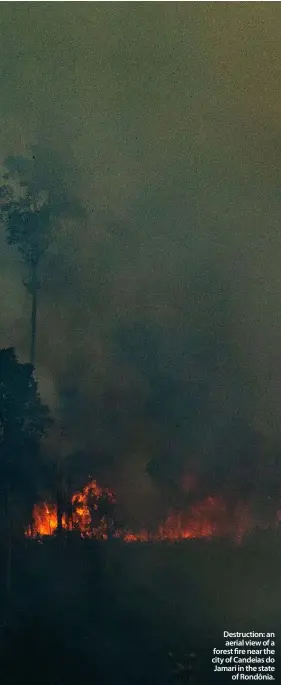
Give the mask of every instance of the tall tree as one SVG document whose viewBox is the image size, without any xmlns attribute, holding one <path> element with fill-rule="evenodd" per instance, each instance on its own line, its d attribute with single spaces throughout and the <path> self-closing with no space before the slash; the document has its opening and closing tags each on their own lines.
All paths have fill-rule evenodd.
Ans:
<svg viewBox="0 0 281 685">
<path fill-rule="evenodd" d="M 50 230 L 51 220 L 51 210 L 48 191 L 41 188 L 34 182 L 32 165 L 31 161 L 20 158 L 11 158 L 6 160 L 5 165 L 8 170 L 4 177 L 5 184 L 1 187 L 1 206 L 6 226 L 8 244 L 16 245 L 27 270 L 27 278 L 24 283 L 32 297 L 30 343 L 30 362 L 33 366 L 35 361 L 37 330 L 37 306 L 39 286 L 39 271 L 41 260 L 47 249 L 51 238 Z"/>
<path fill-rule="evenodd" d="M 48 192 L 40 188 L 33 182 L 32 173 L 32 164 L 27 160 L 13 158 L 5 161 L 8 171 L 4 176 L 5 183 L 1 190 L 1 203 L 7 231 L 7 240 L 10 245 L 16 245 L 27 269 L 27 278 L 24 283 L 31 295 L 32 300 L 31 315 L 30 346 L 30 363 L 34 366 L 35 360 L 37 325 L 37 306 L 39 286 L 39 270 L 41 260 L 48 247 L 50 239 L 51 210 L 48 199 Z"/>
<path fill-rule="evenodd" d="M 40 273 L 43 258 L 53 238 L 53 231 L 56 221 L 70 216 L 74 218 L 84 216 L 80 203 L 69 193 L 63 179 L 63 165 L 49 152 L 36 146 L 32 148 L 32 154 L 30 158 L 16 157 L 9 157 L 4 162 L 5 173 L 0 191 L 0 198 L 1 212 L 6 228 L 8 243 L 16 246 L 26 268 L 27 274 L 24 284 L 31 295 L 32 300 L 30 330 L 30 363 L 34 366 L 36 355 L 38 298 L 40 286 Z"/>
<path fill-rule="evenodd" d="M 13 348 L 0 350 L 0 474 L 2 501 L 2 531 L 6 538 L 7 560 L 7 570 L 6 579 L 8 592 L 11 586 L 11 565 L 12 543 L 15 530 L 19 524 L 22 530 L 26 522 L 25 517 L 32 509 L 36 496 L 36 485 L 39 473 L 39 451 L 40 439 L 44 434 L 50 422 L 49 410 L 41 401 L 33 371 L 33 366 L 29 364 L 20 364 Z"/>
</svg>

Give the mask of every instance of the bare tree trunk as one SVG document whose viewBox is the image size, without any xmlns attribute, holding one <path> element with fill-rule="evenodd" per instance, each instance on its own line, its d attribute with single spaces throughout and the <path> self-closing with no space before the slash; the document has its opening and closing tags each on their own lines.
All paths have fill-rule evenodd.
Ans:
<svg viewBox="0 0 281 685">
<path fill-rule="evenodd" d="M 30 353 L 30 362 L 34 367 L 35 363 L 36 346 L 37 330 L 37 299 L 38 291 L 37 270 L 39 257 L 38 253 L 33 255 L 31 266 L 31 290 L 32 300 L 31 323 Z M 36 195 L 34 195 L 34 214 L 37 210 L 37 204 Z"/>
<path fill-rule="evenodd" d="M 68 531 L 73 530 L 73 509 L 71 493 L 71 486 L 69 482 L 67 482 L 66 493 L 66 515 L 67 529 Z"/>
<path fill-rule="evenodd" d="M 57 534 L 61 536 L 63 529 L 63 524 L 64 506 L 65 502 L 64 501 L 64 487 L 63 478 L 61 474 L 61 473 L 58 474 L 57 491 Z"/>
<path fill-rule="evenodd" d="M 8 485 L 5 494 L 5 507 L 6 529 L 6 541 L 7 545 L 6 550 L 6 590 L 8 603 L 9 603 L 11 594 L 12 584 L 11 578 L 12 564 L 12 526 L 11 517 L 10 494 L 10 490 Z"/>
<path fill-rule="evenodd" d="M 32 300 L 31 323 L 31 327 L 30 350 L 30 362 L 34 367 L 35 361 L 36 348 L 37 328 L 37 292 L 36 273 L 36 269 L 37 268 L 33 267 L 32 282 Z"/>
<path fill-rule="evenodd" d="M 62 533 L 63 527 L 63 506 L 61 493 L 59 493 L 57 499 L 57 533 L 60 535 Z"/>
</svg>

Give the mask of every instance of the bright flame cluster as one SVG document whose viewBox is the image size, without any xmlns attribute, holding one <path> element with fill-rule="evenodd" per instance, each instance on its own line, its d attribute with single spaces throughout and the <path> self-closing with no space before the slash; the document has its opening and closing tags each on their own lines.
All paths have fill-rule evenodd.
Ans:
<svg viewBox="0 0 281 685">
<path fill-rule="evenodd" d="M 143 542 L 167 540 L 179 540 L 191 538 L 204 538 L 221 537 L 231 534 L 237 542 L 241 541 L 244 535 L 249 529 L 250 523 L 246 512 L 237 510 L 235 525 L 231 527 L 227 513 L 227 507 L 222 498 L 209 496 L 191 508 L 188 512 L 178 511 L 171 511 L 166 519 L 153 533 L 145 529 L 133 531 L 118 527 L 114 524 L 114 510 L 116 503 L 115 495 L 111 490 L 100 487 L 96 481 L 91 481 L 81 491 L 74 494 L 71 500 L 71 516 L 62 515 L 62 526 L 64 530 L 76 531 L 83 537 L 106 540 L 110 537 L 120 538 L 125 542 Z M 32 537 L 53 535 L 58 527 L 58 518 L 56 505 L 44 502 L 35 506 L 33 512 L 33 524 L 26 530 L 26 535 Z"/>
</svg>

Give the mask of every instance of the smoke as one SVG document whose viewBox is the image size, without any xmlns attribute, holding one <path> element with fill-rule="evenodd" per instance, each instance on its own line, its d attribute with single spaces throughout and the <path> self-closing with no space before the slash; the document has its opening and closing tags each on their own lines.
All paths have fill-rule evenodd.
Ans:
<svg viewBox="0 0 281 685">
<path fill-rule="evenodd" d="M 122 5 L 41 5 L 2 6 L 2 112 L 0 133 L 3 156 L 28 153 L 37 144 L 35 164 L 42 182 L 69 199 L 79 199 L 84 215 L 71 214 L 55 226 L 54 240 L 45 261 L 39 312 L 38 372 L 42 392 L 60 418 L 72 447 L 89 451 L 98 470 L 109 470 L 121 489 L 128 469 L 138 483 L 146 483 L 146 469 L 163 489 L 176 487 L 189 469 L 209 474 L 220 437 L 238 416 L 273 439 L 280 440 L 280 230 L 280 205 L 279 78 L 281 51 L 278 30 L 280 11 L 278 5 L 193 5 L 181 3 Z M 24 273 L 15 252 L 6 246 L 2 235 L 1 268 L 2 277 L 1 345 L 15 344 L 21 355 L 27 354 L 29 301 L 20 284 Z M 153 497 L 150 487 L 142 486 L 144 508 Z"/>
</svg>

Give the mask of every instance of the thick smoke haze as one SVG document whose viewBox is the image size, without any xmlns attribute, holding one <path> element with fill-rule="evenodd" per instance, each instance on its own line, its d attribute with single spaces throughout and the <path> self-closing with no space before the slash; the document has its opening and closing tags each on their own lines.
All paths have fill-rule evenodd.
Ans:
<svg viewBox="0 0 281 685">
<path fill-rule="evenodd" d="M 280 270 L 280 83 L 281 49 L 279 32 L 281 13 L 278 4 L 150 3 L 94 3 L 1 5 L 1 156 L 35 154 L 38 178 L 78 200 L 85 211 L 85 216 L 71 216 L 54 227 L 54 239 L 44 264 L 39 316 L 38 371 L 42 393 L 61 420 L 71 449 L 87 449 L 93 456 L 98 471 L 110 473 L 132 512 L 147 506 L 169 482 L 171 490 L 188 469 L 209 474 L 224 430 L 235 420 L 244 421 L 278 442 L 280 438 L 281 367 Z M 22 286 L 23 270 L 17 254 L 1 237 L 1 346 L 14 344 L 22 357 L 28 353 L 29 297 Z"/>
</svg>

